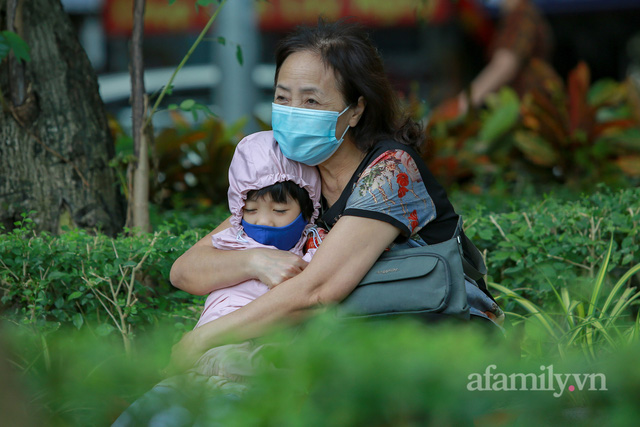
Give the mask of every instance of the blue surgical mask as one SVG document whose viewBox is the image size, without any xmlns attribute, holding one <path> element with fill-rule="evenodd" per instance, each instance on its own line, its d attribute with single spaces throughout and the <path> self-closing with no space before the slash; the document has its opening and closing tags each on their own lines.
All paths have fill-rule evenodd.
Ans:
<svg viewBox="0 0 640 427">
<path fill-rule="evenodd" d="M 245 232 L 248 236 L 257 242 L 266 245 L 274 246 L 279 249 L 287 251 L 293 248 L 300 239 L 307 224 L 301 213 L 298 217 L 289 224 L 281 227 L 277 227 L 261 225 L 251 224 L 242 219 L 241 222 Z"/>
<path fill-rule="evenodd" d="M 336 127 L 338 118 L 350 108 L 346 107 L 342 112 L 298 108 L 272 103 L 272 125 L 274 136 L 284 156 L 292 160 L 311 166 L 315 166 L 329 159 L 340 146 L 349 127 L 348 125 L 340 139 L 336 139 Z"/>
</svg>

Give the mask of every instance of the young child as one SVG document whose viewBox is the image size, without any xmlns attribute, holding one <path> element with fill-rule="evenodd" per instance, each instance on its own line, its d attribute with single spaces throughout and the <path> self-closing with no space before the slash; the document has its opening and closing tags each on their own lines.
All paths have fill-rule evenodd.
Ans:
<svg viewBox="0 0 640 427">
<path fill-rule="evenodd" d="M 313 222 L 319 215 L 321 186 L 319 174 L 315 168 L 287 159 L 281 152 L 271 131 L 255 133 L 245 138 L 238 144 L 229 168 L 229 186 L 228 197 L 232 226 L 212 236 L 212 243 L 215 248 L 226 250 L 243 250 L 262 247 L 291 251 L 309 261 L 316 249 L 310 249 L 303 254 L 304 247 Z M 196 328 L 238 309 L 267 292 L 269 288 L 259 280 L 248 280 L 241 283 L 211 292 L 206 300 L 204 309 L 198 322 Z"/>
<path fill-rule="evenodd" d="M 291 251 L 309 261 L 317 248 L 324 232 L 315 228 L 312 224 L 319 214 L 321 191 L 321 183 L 318 171 L 312 167 L 284 158 L 273 136 L 273 132 L 258 132 L 245 138 L 238 144 L 229 169 L 229 188 L 228 195 L 231 227 L 212 236 L 212 243 L 215 248 L 226 250 L 244 250 L 254 248 L 272 248 Z M 207 377 L 219 388 L 236 394 L 244 391 L 246 379 L 252 375 L 260 365 L 265 365 L 260 354 L 261 346 L 256 347 L 252 341 L 212 348 L 200 358 L 189 372 Z M 196 328 L 238 309 L 267 292 L 269 288 L 262 282 L 252 279 L 229 287 L 216 290 L 209 294 Z"/>
</svg>

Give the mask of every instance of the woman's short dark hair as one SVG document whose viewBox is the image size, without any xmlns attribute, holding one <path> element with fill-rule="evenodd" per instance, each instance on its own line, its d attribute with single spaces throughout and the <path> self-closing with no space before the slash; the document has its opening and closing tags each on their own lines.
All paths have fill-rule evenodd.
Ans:
<svg viewBox="0 0 640 427">
<path fill-rule="evenodd" d="M 366 100 L 366 108 L 357 126 L 349 130 L 357 146 L 365 152 L 372 148 L 377 141 L 388 138 L 419 148 L 423 141 L 424 135 L 421 126 L 403 112 L 396 94 L 388 80 L 380 54 L 370 40 L 368 35 L 360 24 L 343 20 L 333 23 L 329 23 L 320 18 L 317 27 L 300 27 L 278 43 L 275 53 L 276 59 L 275 83 L 277 83 L 280 68 L 288 56 L 295 52 L 307 51 L 319 54 L 324 64 L 330 67 L 336 75 L 339 89 L 346 105 L 356 105 L 360 95 Z"/>
<path fill-rule="evenodd" d="M 247 193 L 247 200 L 254 201 L 268 195 L 270 196 L 271 200 L 277 203 L 286 203 L 289 197 L 298 202 L 303 216 L 305 220 L 310 221 L 314 211 L 313 203 L 307 191 L 292 181 L 284 181 L 256 190 L 252 190 Z"/>
</svg>

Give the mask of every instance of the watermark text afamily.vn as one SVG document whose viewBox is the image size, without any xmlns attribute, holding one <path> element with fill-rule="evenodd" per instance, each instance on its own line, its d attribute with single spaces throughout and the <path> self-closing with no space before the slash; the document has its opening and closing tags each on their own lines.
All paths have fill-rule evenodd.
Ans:
<svg viewBox="0 0 640 427">
<path fill-rule="evenodd" d="M 540 373 L 510 373 L 496 372 L 498 366 L 494 364 L 487 366 L 483 373 L 471 373 L 468 377 L 469 381 L 466 388 L 470 391 L 544 391 L 553 392 L 553 397 L 560 397 L 567 389 L 570 393 L 576 390 L 601 391 L 607 391 L 606 376 L 602 373 L 555 373 L 553 365 L 540 366 Z"/>
</svg>

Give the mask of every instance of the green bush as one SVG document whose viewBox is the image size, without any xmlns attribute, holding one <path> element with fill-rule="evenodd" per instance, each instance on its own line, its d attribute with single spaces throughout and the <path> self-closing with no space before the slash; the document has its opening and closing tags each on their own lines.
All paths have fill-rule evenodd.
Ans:
<svg viewBox="0 0 640 427">
<path fill-rule="evenodd" d="M 489 273 L 488 279 L 512 290 L 517 290 L 522 295 L 543 306 L 547 302 L 555 300 L 549 282 L 557 288 L 568 287 L 574 294 L 583 296 L 587 301 L 591 291 L 591 285 L 607 252 L 610 240 L 614 239 L 608 271 L 612 282 L 616 280 L 629 268 L 640 261 L 640 188 L 615 191 L 600 186 L 599 191 L 575 201 L 559 201 L 553 197 L 545 197 L 541 200 L 524 201 L 511 206 L 511 211 L 498 214 L 489 213 L 480 205 L 474 210 L 464 215 L 467 234 L 485 254 Z"/>
<path fill-rule="evenodd" d="M 145 328 L 163 317 L 172 317 L 181 330 L 190 329 L 203 301 L 175 289 L 168 282 L 170 268 L 176 258 L 229 214 L 224 207 L 197 213 L 174 212 L 154 215 L 161 224 L 156 233 L 134 237 L 123 235 L 113 239 L 81 230 L 71 230 L 57 237 L 46 233 L 36 235 L 30 230 L 28 217 L 12 232 L 0 236 L 0 293 L 3 315 L 19 322 L 44 325 L 74 325 L 77 329 L 87 328 L 104 335 L 119 331 L 126 343 L 138 328 Z M 639 261 L 640 229 L 640 192 L 638 188 L 615 191 L 602 187 L 600 191 L 575 201 L 559 201 L 553 197 L 504 205 L 505 211 L 500 213 L 488 212 L 480 205 L 463 214 L 468 235 L 486 255 L 490 281 L 502 285 L 548 310 L 556 301 L 550 282 L 558 289 L 566 287 L 575 298 L 588 301 L 593 282 L 613 236 L 613 245 L 607 271 L 608 283 L 604 284 L 603 294 L 607 294 L 613 283 L 628 269 Z M 504 309 L 524 313 L 513 300 L 507 300 Z"/>
<path fill-rule="evenodd" d="M 192 327 L 201 305 L 200 299 L 172 287 L 168 280 L 171 266 L 177 257 L 210 230 L 193 229 L 176 236 L 167 229 L 140 236 L 122 235 L 113 239 L 101 234 L 95 235 L 80 229 L 72 229 L 57 237 L 48 233 L 34 234 L 27 219 L 9 234 L 0 235 L 0 274 L 2 314 L 16 322 L 54 329 L 62 325 L 72 325 L 79 329 L 87 328 L 103 337 L 117 331 L 122 336 L 125 346 L 129 346 L 136 330 L 157 323 L 160 318 L 171 317 L 182 331 Z"/>
</svg>

